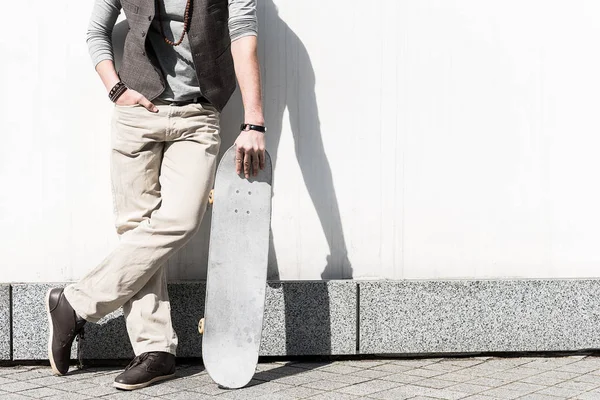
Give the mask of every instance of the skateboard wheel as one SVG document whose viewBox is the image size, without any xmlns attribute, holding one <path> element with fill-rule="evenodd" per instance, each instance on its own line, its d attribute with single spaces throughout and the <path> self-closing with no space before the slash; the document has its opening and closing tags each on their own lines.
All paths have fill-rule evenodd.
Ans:
<svg viewBox="0 0 600 400">
<path fill-rule="evenodd" d="M 198 326 L 198 330 L 200 334 L 203 334 L 204 332 L 204 318 L 200 319 Z"/>
<path fill-rule="evenodd" d="M 209 194 L 209 199 L 208 197 L 209 204 L 213 204 L 214 200 L 214 189 L 211 189 L 210 193 Z"/>
</svg>

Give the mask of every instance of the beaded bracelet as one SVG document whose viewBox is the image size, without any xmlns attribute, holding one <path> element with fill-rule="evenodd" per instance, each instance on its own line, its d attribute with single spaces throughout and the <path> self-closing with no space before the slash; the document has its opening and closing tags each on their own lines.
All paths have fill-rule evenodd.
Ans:
<svg viewBox="0 0 600 400">
<path fill-rule="evenodd" d="M 128 89 L 126 85 L 121 81 L 118 81 L 113 87 L 110 91 L 108 95 L 109 99 L 113 102 L 117 102 L 115 101 Z"/>
</svg>

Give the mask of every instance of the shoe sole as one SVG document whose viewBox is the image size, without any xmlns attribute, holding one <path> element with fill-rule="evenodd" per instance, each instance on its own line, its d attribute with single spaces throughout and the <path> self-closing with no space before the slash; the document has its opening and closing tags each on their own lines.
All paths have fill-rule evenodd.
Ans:
<svg viewBox="0 0 600 400">
<path fill-rule="evenodd" d="M 134 390 L 143 388 L 157 382 L 173 378 L 177 374 L 173 373 L 175 374 L 160 376 L 156 377 L 147 382 L 142 383 L 138 384 L 127 384 L 115 382 L 113 384 L 114 387 L 119 389 L 126 390 Z"/>
<path fill-rule="evenodd" d="M 45 303 L 49 327 L 48 351 L 48 357 L 53 371 L 56 375 L 61 376 L 65 375 L 58 370 L 55 364 L 52 350 L 53 334 L 53 325 L 50 311 L 50 307 L 49 303 L 50 299 L 50 295 L 53 288 L 48 290 L 46 297 L 46 305 Z"/>
</svg>

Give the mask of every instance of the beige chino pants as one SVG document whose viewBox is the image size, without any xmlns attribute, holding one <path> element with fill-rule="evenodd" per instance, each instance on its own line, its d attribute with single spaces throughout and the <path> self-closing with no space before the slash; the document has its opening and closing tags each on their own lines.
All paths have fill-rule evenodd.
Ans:
<svg viewBox="0 0 600 400">
<path fill-rule="evenodd" d="M 88 321 L 94 322 L 122 306 L 130 339 L 136 355 L 150 351 L 164 351 L 176 354 L 177 336 L 172 326 L 164 263 L 197 232 L 206 209 L 209 194 L 214 182 L 217 156 L 221 141 L 219 133 L 219 113 L 214 107 L 202 104 L 172 105 L 168 102 L 155 100 L 159 113 L 151 113 L 141 106 L 115 106 L 112 119 L 111 140 L 111 174 L 116 228 L 120 239 L 117 247 L 98 265 L 78 282 L 65 287 L 65 296 L 77 313 Z"/>
</svg>

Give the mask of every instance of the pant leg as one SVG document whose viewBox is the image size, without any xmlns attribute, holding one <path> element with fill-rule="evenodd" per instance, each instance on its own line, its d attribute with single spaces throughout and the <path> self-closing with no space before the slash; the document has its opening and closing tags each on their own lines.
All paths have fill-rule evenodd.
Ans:
<svg viewBox="0 0 600 400">
<path fill-rule="evenodd" d="M 173 106 L 159 105 L 160 112 L 152 115 L 142 107 L 118 108 L 115 115 L 116 133 L 114 151 L 122 154 L 124 163 L 117 166 L 115 174 L 127 174 L 133 160 L 144 157 L 147 151 L 152 153 L 157 141 L 165 140 L 159 179 L 161 196 L 160 206 L 152 211 L 149 218 L 143 218 L 136 227 L 123 233 L 119 245 L 95 268 L 74 285 L 69 285 L 64 293 L 79 315 L 92 322 L 117 309 L 141 291 L 170 256 L 187 242 L 197 232 L 205 210 L 208 194 L 213 183 L 216 158 L 220 143 L 218 127 L 218 114 L 216 110 L 193 105 L 177 107 L 177 112 L 173 112 Z M 149 177 L 145 171 L 134 175 L 143 182 Z M 161 323 L 164 334 L 166 327 Z"/>
<path fill-rule="evenodd" d="M 190 105 L 185 107 L 176 107 L 171 111 L 170 127 L 167 139 L 171 141 L 166 144 L 162 168 L 164 172 L 173 170 L 174 174 L 162 174 L 160 178 L 163 192 L 171 193 L 170 188 L 179 195 L 173 198 L 175 206 L 184 207 L 190 202 L 184 198 L 195 192 L 183 188 L 189 185 L 198 185 L 205 188 L 198 191 L 202 196 L 201 206 L 196 220 L 199 226 L 206 208 L 207 195 L 212 187 L 216 165 L 216 157 L 220 144 L 218 125 L 218 116 L 210 110 L 203 109 L 201 105 Z M 123 306 L 129 336 L 136 355 L 151 351 L 164 351 L 175 355 L 178 342 L 171 320 L 170 306 L 167 289 L 167 269 L 162 266 L 149 282 Z M 201 179 L 188 181 L 185 175 L 175 174 L 177 170 L 193 170 L 204 171 L 204 174 L 197 174 Z M 211 147 L 206 147 L 206 143 L 212 143 Z M 180 162 L 187 166 L 180 167 Z"/>
<path fill-rule="evenodd" d="M 175 355 L 178 343 L 178 338 L 172 324 L 171 315 L 171 308 L 167 288 L 167 269 L 162 265 L 141 290 L 137 293 L 123 305 L 123 309 L 128 333 L 135 356 L 148 351 L 159 351 L 168 352 Z"/>
<path fill-rule="evenodd" d="M 111 157 L 111 178 L 113 189 L 115 225 L 119 238 L 125 233 L 134 229 L 149 218 L 152 212 L 161 205 L 161 190 L 159 178 L 164 148 L 164 141 L 145 143 L 144 151 L 135 152 L 135 157 L 130 157 L 130 152 L 124 151 L 119 141 L 114 141 Z M 138 293 L 124 303 L 123 308 L 127 330 L 135 355 L 141 354 L 140 348 L 151 348 L 155 351 L 166 351 L 176 355 L 178 339 L 172 325 L 165 266 L 163 264 Z M 135 129 L 127 135 L 130 125 L 115 123 L 113 127 L 113 138 L 138 141 L 140 131 Z M 168 111 L 163 112 L 163 121 L 156 125 L 157 140 L 163 140 L 168 121 Z M 136 120 L 142 129 L 149 129 L 143 122 L 144 113 Z M 135 316 L 136 323 L 131 322 L 131 316 Z"/>
</svg>

